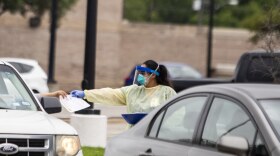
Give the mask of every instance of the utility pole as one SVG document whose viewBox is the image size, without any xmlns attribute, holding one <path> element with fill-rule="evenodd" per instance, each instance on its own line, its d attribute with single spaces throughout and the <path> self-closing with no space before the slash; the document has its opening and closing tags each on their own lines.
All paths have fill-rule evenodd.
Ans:
<svg viewBox="0 0 280 156">
<path fill-rule="evenodd" d="M 57 17 L 57 0 L 52 0 L 51 17 L 50 34 L 50 41 L 49 58 L 48 75 L 48 83 L 56 83 L 55 78 L 54 80 L 55 66 L 55 51 L 56 35 Z"/>
</svg>

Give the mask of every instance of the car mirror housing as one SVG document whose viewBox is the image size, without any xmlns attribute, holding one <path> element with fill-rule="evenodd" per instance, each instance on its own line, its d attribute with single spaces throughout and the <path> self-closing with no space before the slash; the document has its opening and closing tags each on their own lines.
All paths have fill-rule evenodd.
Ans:
<svg viewBox="0 0 280 156">
<path fill-rule="evenodd" d="M 249 148 L 248 142 L 244 137 L 234 136 L 223 136 L 218 140 L 217 145 L 217 147 L 218 151 L 224 152 L 237 155 L 238 156 L 246 156 L 247 153 Z"/>
<path fill-rule="evenodd" d="M 54 97 L 42 97 L 40 100 L 41 104 L 45 111 L 49 114 L 57 113 L 61 112 L 61 109 L 62 111 L 60 100 L 59 102 L 58 98 Z"/>
</svg>

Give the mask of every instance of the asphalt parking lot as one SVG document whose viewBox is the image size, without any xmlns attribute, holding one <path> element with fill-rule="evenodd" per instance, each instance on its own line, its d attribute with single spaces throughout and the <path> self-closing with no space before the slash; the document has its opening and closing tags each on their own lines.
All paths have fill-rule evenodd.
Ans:
<svg viewBox="0 0 280 156">
<path fill-rule="evenodd" d="M 119 134 L 125 131 L 126 129 L 127 124 L 126 123 L 122 118 L 108 118 L 107 133 L 107 140 L 108 140 L 114 136 Z"/>
<path fill-rule="evenodd" d="M 101 115 L 103 115 L 107 117 L 107 140 L 108 140 L 114 136 L 119 134 L 125 131 L 127 127 L 127 125 L 125 121 L 121 116 L 121 114 L 126 112 L 126 106 L 111 106 L 105 105 L 95 104 L 94 108 L 97 109 L 99 109 L 101 111 Z M 61 113 L 54 114 L 52 115 L 63 120 L 68 123 L 70 123 L 70 117 L 71 113 L 70 113 L 66 110 L 63 107 Z"/>
</svg>

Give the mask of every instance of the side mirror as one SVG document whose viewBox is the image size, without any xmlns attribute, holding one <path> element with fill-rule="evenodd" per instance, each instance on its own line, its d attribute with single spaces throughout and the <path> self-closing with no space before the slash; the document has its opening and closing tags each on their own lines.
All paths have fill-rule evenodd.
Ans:
<svg viewBox="0 0 280 156">
<path fill-rule="evenodd" d="M 62 112 L 60 111 L 62 110 L 60 100 L 59 102 L 58 98 L 54 97 L 41 97 L 40 101 L 42 106 L 47 113 L 50 114 Z"/>
<path fill-rule="evenodd" d="M 238 156 L 246 156 L 249 149 L 249 145 L 247 140 L 243 137 L 235 136 L 223 136 L 218 140 L 217 145 L 217 147 L 218 151 L 219 151 L 227 153 L 234 154 Z"/>
</svg>

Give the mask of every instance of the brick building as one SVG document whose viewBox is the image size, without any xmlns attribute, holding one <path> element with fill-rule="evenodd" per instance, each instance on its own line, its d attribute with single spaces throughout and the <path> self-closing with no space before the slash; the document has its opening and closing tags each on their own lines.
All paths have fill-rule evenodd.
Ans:
<svg viewBox="0 0 280 156">
<path fill-rule="evenodd" d="M 100 0 L 98 8 L 98 23 L 96 65 L 96 88 L 107 87 L 118 87 L 122 86 L 124 78 L 135 64 L 140 63 L 148 59 L 153 59 L 157 61 L 176 61 L 189 64 L 205 74 L 206 69 L 207 39 L 207 27 L 196 28 L 197 26 L 162 24 L 130 23 L 122 19 L 122 0 L 116 0 L 112 1 L 106 0 Z M 58 82 L 55 89 L 63 89 L 67 91 L 80 88 L 83 75 L 83 69 L 85 38 L 86 4 L 86 0 L 80 0 L 67 14 L 60 22 L 60 26 L 57 31 L 56 55 L 55 66 L 55 78 Z M 25 18 L 18 15 L 13 15 L 6 13 L 0 16 L 0 57 L 13 57 L 30 58 L 38 60 L 42 66 L 47 72 L 48 65 L 49 43 L 49 19 L 47 13 L 43 19 L 42 26 L 36 29 L 29 28 L 28 23 L 29 14 Z M 243 29 L 237 29 L 215 28 L 213 34 L 213 53 L 212 66 L 215 67 L 221 64 L 235 64 L 242 53 L 246 51 L 258 48 L 256 45 L 252 45 L 248 40 L 252 34 L 248 31 Z"/>
</svg>

